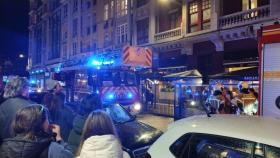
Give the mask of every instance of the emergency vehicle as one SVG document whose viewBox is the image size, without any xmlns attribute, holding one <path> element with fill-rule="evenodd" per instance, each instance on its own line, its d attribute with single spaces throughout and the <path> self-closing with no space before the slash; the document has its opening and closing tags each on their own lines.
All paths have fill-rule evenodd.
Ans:
<svg viewBox="0 0 280 158">
<path fill-rule="evenodd" d="M 105 57 L 98 57 L 94 56 L 89 59 L 87 64 L 88 68 L 89 83 L 92 87 L 93 92 L 99 93 L 101 100 L 103 104 L 113 104 L 117 103 L 129 108 L 128 109 L 132 112 L 138 113 L 141 109 L 139 88 L 140 84 L 140 78 L 137 70 L 140 68 L 148 68 L 152 66 L 152 54 L 151 50 L 147 48 L 127 46 L 123 50 L 122 56 L 120 61 L 112 59 Z"/>
<path fill-rule="evenodd" d="M 258 33 L 259 34 L 258 45 L 260 60 L 260 68 L 259 66 L 260 76 L 259 96 L 260 102 L 260 115 L 277 117 L 280 118 L 280 25 L 276 23 L 275 25 L 267 26 L 260 29 Z"/>
</svg>

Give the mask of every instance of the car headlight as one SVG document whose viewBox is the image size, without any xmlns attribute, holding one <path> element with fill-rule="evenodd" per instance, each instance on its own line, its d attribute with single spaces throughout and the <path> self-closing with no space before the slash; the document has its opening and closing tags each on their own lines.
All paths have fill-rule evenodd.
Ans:
<svg viewBox="0 0 280 158">
<path fill-rule="evenodd" d="M 133 106 L 133 110 L 136 111 L 140 111 L 142 107 L 143 106 L 139 103 L 135 103 Z"/>
<path fill-rule="evenodd" d="M 190 102 L 191 106 L 195 106 L 196 104 L 196 102 L 194 101 L 192 101 Z"/>
<path fill-rule="evenodd" d="M 42 91 L 42 89 L 40 88 L 36 90 L 38 91 L 36 92 L 41 93 Z"/>
</svg>

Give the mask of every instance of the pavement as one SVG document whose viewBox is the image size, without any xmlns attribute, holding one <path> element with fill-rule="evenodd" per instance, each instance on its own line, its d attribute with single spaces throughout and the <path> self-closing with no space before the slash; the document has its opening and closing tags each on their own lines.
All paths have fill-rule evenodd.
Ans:
<svg viewBox="0 0 280 158">
<path fill-rule="evenodd" d="M 164 132 L 166 131 L 169 124 L 173 122 L 174 122 L 172 117 L 168 117 L 155 115 L 151 114 L 140 114 L 142 115 L 137 115 L 137 120 L 141 122 L 145 123 L 158 129 L 159 129 Z"/>
</svg>

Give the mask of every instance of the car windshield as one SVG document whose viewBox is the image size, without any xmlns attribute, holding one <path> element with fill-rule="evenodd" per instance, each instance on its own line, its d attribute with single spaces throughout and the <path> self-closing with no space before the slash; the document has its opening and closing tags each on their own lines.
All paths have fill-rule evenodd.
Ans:
<svg viewBox="0 0 280 158">
<path fill-rule="evenodd" d="M 123 85 L 128 86 L 132 86 L 136 85 L 136 75 L 134 73 L 130 72 L 122 71 L 118 71 L 120 72 L 103 72 L 99 74 L 99 77 L 101 82 L 101 86 L 113 86 L 111 85 L 118 86 Z"/>
<path fill-rule="evenodd" d="M 119 123 L 123 123 L 128 122 L 133 120 L 133 118 L 122 106 L 118 104 L 113 104 L 115 105 L 110 105 L 105 108 L 106 113 L 108 113 L 110 115 L 114 122 Z"/>
</svg>

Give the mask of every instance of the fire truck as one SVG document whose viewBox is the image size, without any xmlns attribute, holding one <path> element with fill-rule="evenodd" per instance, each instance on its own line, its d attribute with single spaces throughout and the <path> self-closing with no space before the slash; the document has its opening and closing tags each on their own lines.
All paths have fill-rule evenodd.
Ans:
<svg viewBox="0 0 280 158">
<path fill-rule="evenodd" d="M 121 59 L 122 60 L 109 58 L 105 56 L 93 56 L 87 61 L 88 73 L 88 84 L 92 89 L 92 91 L 99 94 L 102 102 L 104 104 L 118 103 L 126 107 L 133 113 L 138 113 L 141 109 L 139 88 L 140 84 L 139 69 L 148 68 L 152 66 L 152 52 L 149 48 L 127 46 L 123 48 Z"/>
<path fill-rule="evenodd" d="M 260 107 L 259 112 L 260 110 L 260 115 L 269 116 L 280 118 L 280 24 L 275 24 L 273 25 L 264 27 L 259 30 L 258 47 L 259 51 L 260 63 L 259 71 L 260 77 L 259 99 Z"/>
</svg>

